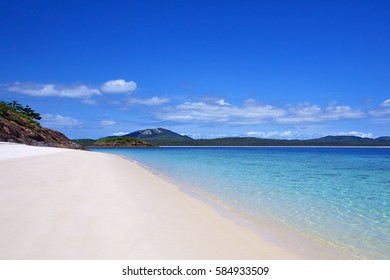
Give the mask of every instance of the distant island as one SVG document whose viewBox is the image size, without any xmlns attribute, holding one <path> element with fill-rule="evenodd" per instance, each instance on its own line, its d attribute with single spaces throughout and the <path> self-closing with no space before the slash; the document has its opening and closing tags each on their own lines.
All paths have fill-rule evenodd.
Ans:
<svg viewBox="0 0 390 280">
<path fill-rule="evenodd" d="M 111 138 L 107 138 L 94 141 L 87 146 L 102 147 L 141 147 L 145 148 L 156 147 L 156 145 L 154 145 L 143 140 L 131 137 L 115 137 Z"/>
<path fill-rule="evenodd" d="M 131 143 L 135 143 L 138 140 L 143 140 L 142 144 L 137 146 L 153 147 L 160 146 L 355 146 L 353 147 L 362 146 L 378 147 L 382 146 L 386 147 L 390 146 L 390 136 L 374 138 L 363 138 L 355 136 L 328 136 L 316 139 L 302 140 L 268 139 L 252 137 L 230 137 L 210 139 L 194 139 L 188 136 L 179 134 L 170 130 L 163 128 L 155 128 L 153 129 L 140 130 L 121 136 L 108 136 L 97 140 L 91 139 L 73 139 L 73 141 L 85 147 L 96 147 L 103 146 L 110 147 L 127 146 L 132 147 Z"/>
</svg>

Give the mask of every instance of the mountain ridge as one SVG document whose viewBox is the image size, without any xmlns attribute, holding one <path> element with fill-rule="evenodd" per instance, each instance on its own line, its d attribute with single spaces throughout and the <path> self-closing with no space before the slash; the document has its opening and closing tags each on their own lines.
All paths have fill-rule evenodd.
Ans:
<svg viewBox="0 0 390 280">
<path fill-rule="evenodd" d="M 140 130 L 124 135 L 124 137 L 132 137 L 148 141 L 156 141 L 156 140 L 160 143 L 166 143 L 175 141 L 182 142 L 190 142 L 194 140 L 191 137 L 179 134 L 170 130 L 163 128 L 155 128 L 153 129 L 148 129 Z"/>
<path fill-rule="evenodd" d="M 273 139 L 250 137 L 228 137 L 209 139 L 194 139 L 188 136 L 182 135 L 164 128 L 154 128 L 134 131 L 123 136 L 109 136 L 105 138 L 113 138 L 130 137 L 146 141 L 155 146 L 345 146 L 371 146 L 375 147 L 382 146 L 390 146 L 390 136 L 382 136 L 374 139 L 355 136 L 333 136 L 329 135 L 324 137 L 312 139 L 307 139 L 303 140 L 297 139 L 288 140 L 284 139 Z M 83 141 L 83 139 L 79 139 L 79 141 Z"/>
</svg>

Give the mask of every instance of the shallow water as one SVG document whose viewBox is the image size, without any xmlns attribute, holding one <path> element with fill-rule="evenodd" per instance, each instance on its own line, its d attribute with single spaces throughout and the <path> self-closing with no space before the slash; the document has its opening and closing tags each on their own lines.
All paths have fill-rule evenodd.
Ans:
<svg viewBox="0 0 390 280">
<path fill-rule="evenodd" d="M 102 152 L 117 154 L 138 162 L 163 175 L 203 193 L 208 193 L 225 205 L 254 218 L 269 218 L 325 242 L 359 258 L 378 259 L 390 259 L 390 149 L 380 148 L 350 148 L 234 147 L 165 147 L 157 149 L 129 149 L 123 148 L 93 149 Z"/>
</svg>

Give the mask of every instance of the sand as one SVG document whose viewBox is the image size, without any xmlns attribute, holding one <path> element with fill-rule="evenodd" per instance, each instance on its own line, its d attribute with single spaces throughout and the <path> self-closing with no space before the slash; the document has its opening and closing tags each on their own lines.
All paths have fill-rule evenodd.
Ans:
<svg viewBox="0 0 390 280">
<path fill-rule="evenodd" d="M 300 255 L 290 251 L 262 237 L 250 229 L 222 215 L 212 207 L 200 200 L 180 191 L 179 187 L 150 172 L 137 164 L 114 155 L 93 152 L 51 148 L 34 147 L 11 144 L 0 144 L 0 259 L 138 259 L 142 260 L 167 259 L 301 259 Z"/>
</svg>

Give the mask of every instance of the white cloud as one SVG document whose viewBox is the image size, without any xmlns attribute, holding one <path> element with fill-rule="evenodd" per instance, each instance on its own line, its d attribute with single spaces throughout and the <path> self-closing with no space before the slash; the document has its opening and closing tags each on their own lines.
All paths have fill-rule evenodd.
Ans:
<svg viewBox="0 0 390 280">
<path fill-rule="evenodd" d="M 202 138 L 202 133 L 185 133 L 181 135 L 192 137 L 190 138 L 198 139 Z"/>
<path fill-rule="evenodd" d="M 365 138 L 374 138 L 374 134 L 372 133 L 368 133 L 352 131 L 350 132 L 341 132 L 333 134 L 335 136 L 355 136 Z"/>
<path fill-rule="evenodd" d="M 388 99 L 384 101 L 380 106 L 383 107 L 390 107 L 390 99 Z"/>
<path fill-rule="evenodd" d="M 118 132 L 111 134 L 111 136 L 121 136 L 131 133 L 129 132 Z"/>
<path fill-rule="evenodd" d="M 287 117 L 279 118 L 275 119 L 275 122 L 285 124 L 290 124 L 307 123 L 320 122 L 323 120 L 314 116 L 310 117 L 305 117 L 289 116 L 285 116 Z"/>
<path fill-rule="evenodd" d="M 333 120 L 344 119 L 355 119 L 364 117 L 364 113 L 362 111 L 358 110 L 354 110 L 349 106 L 329 106 L 328 108 L 327 106 L 325 113 L 322 117 L 325 119 Z"/>
<path fill-rule="evenodd" d="M 308 103 L 301 103 L 296 106 L 293 106 L 289 108 L 289 112 L 294 115 L 296 116 L 305 117 L 313 117 L 317 116 L 322 113 L 322 109 L 317 105 L 311 105 Z"/>
<path fill-rule="evenodd" d="M 223 101 L 211 103 L 211 104 L 203 102 L 187 102 L 173 107 L 169 107 L 158 113 L 158 118 L 165 120 L 183 122 L 189 121 L 204 122 L 218 122 L 241 123 L 258 123 L 262 122 L 266 119 L 280 117 L 286 114 L 284 109 L 274 107 L 270 105 L 264 105 L 256 103 L 252 100 L 247 101 L 243 107 L 239 107 L 231 105 Z"/>
<path fill-rule="evenodd" d="M 275 121 L 278 123 L 311 123 L 329 121 L 333 121 L 343 119 L 357 119 L 362 118 L 366 115 L 362 111 L 353 109 L 349 106 L 337 106 L 331 105 L 324 109 L 322 109 L 317 105 L 311 105 L 307 103 L 302 103 L 295 106 L 290 105 L 288 109 L 288 115 L 281 118 L 277 118 Z"/>
<path fill-rule="evenodd" d="M 154 97 L 148 99 L 144 99 L 132 98 L 128 100 L 128 104 L 134 104 L 147 105 L 151 106 L 160 105 L 166 103 L 167 103 L 171 100 L 168 98 L 162 97 L 158 97 L 154 96 Z"/>
<path fill-rule="evenodd" d="M 133 81 L 128 82 L 121 79 L 109 81 L 103 84 L 100 89 L 84 85 L 68 86 L 52 84 L 45 84 L 23 83 L 17 82 L 11 85 L 5 86 L 4 89 L 10 92 L 14 92 L 31 96 L 42 97 L 51 97 L 49 96 L 57 97 L 80 98 L 84 98 L 83 103 L 91 105 L 96 103 L 92 99 L 91 101 L 90 97 L 104 93 L 129 93 L 134 91 L 137 87 L 136 83 Z"/>
<path fill-rule="evenodd" d="M 101 86 L 101 91 L 107 93 L 129 93 L 135 91 L 136 87 L 137 89 L 137 84 L 133 81 L 126 82 L 126 81 L 122 79 L 117 79 L 119 80 L 112 80 L 108 81 Z"/>
<path fill-rule="evenodd" d="M 226 102 L 225 101 L 224 99 L 220 99 L 214 102 L 217 104 L 223 106 L 229 106 L 232 105 Z"/>
<path fill-rule="evenodd" d="M 100 122 L 102 126 L 108 126 L 115 125 L 116 123 L 115 121 L 111 120 L 103 120 Z"/>
<path fill-rule="evenodd" d="M 84 99 L 86 100 L 82 100 L 81 103 L 89 105 L 96 105 L 97 103 L 95 100 L 91 99 Z"/>
<path fill-rule="evenodd" d="M 390 115 L 390 99 L 388 99 L 386 100 L 380 104 L 380 106 L 373 110 L 369 111 L 370 114 L 375 117 L 382 117 L 386 115 Z"/>
<path fill-rule="evenodd" d="M 164 120 L 182 122 L 208 122 L 219 123 L 242 124 L 254 124 L 266 122 L 285 123 L 313 123 L 329 121 L 334 121 L 342 119 L 358 119 L 365 116 L 364 112 L 353 109 L 348 106 L 337 106 L 333 105 L 323 109 L 317 105 L 312 105 L 308 103 L 301 103 L 297 105 L 292 105 L 276 107 L 271 105 L 259 103 L 252 99 L 246 100 L 242 106 L 235 106 L 228 103 L 221 99 L 211 103 L 201 102 L 188 102 L 172 107 L 168 107 L 159 112 L 157 115 L 160 119 Z"/>
<path fill-rule="evenodd" d="M 87 86 L 83 85 L 68 87 L 60 86 L 52 84 L 45 84 L 41 85 L 37 84 L 31 84 L 15 83 L 11 86 L 7 87 L 7 91 L 19 93 L 32 96 L 43 97 L 55 96 L 58 97 L 81 98 L 86 98 L 90 97 L 94 95 L 99 95 L 100 91 L 97 89 L 91 88 Z"/>
<path fill-rule="evenodd" d="M 61 128 L 72 128 L 77 127 L 82 125 L 83 124 L 79 121 L 73 118 L 66 116 L 50 114 L 44 114 L 43 113 L 41 122 L 44 127 Z"/>
<path fill-rule="evenodd" d="M 266 138 L 285 138 L 289 139 L 298 138 L 300 135 L 300 133 L 291 131 L 287 131 L 279 132 L 275 131 L 273 132 L 247 132 L 246 134 L 251 137 Z"/>
<path fill-rule="evenodd" d="M 279 123 L 301 123 L 316 122 L 321 121 L 320 115 L 321 116 L 323 114 L 323 110 L 317 105 L 311 105 L 308 103 L 300 103 L 297 105 L 292 105 L 288 106 L 288 113 L 287 115 L 280 118 L 277 118 L 275 121 Z"/>
<path fill-rule="evenodd" d="M 390 115 L 390 108 L 388 108 L 384 107 L 386 108 L 369 111 L 371 112 L 369 113 L 375 117 L 382 117 L 386 115 Z"/>
</svg>

